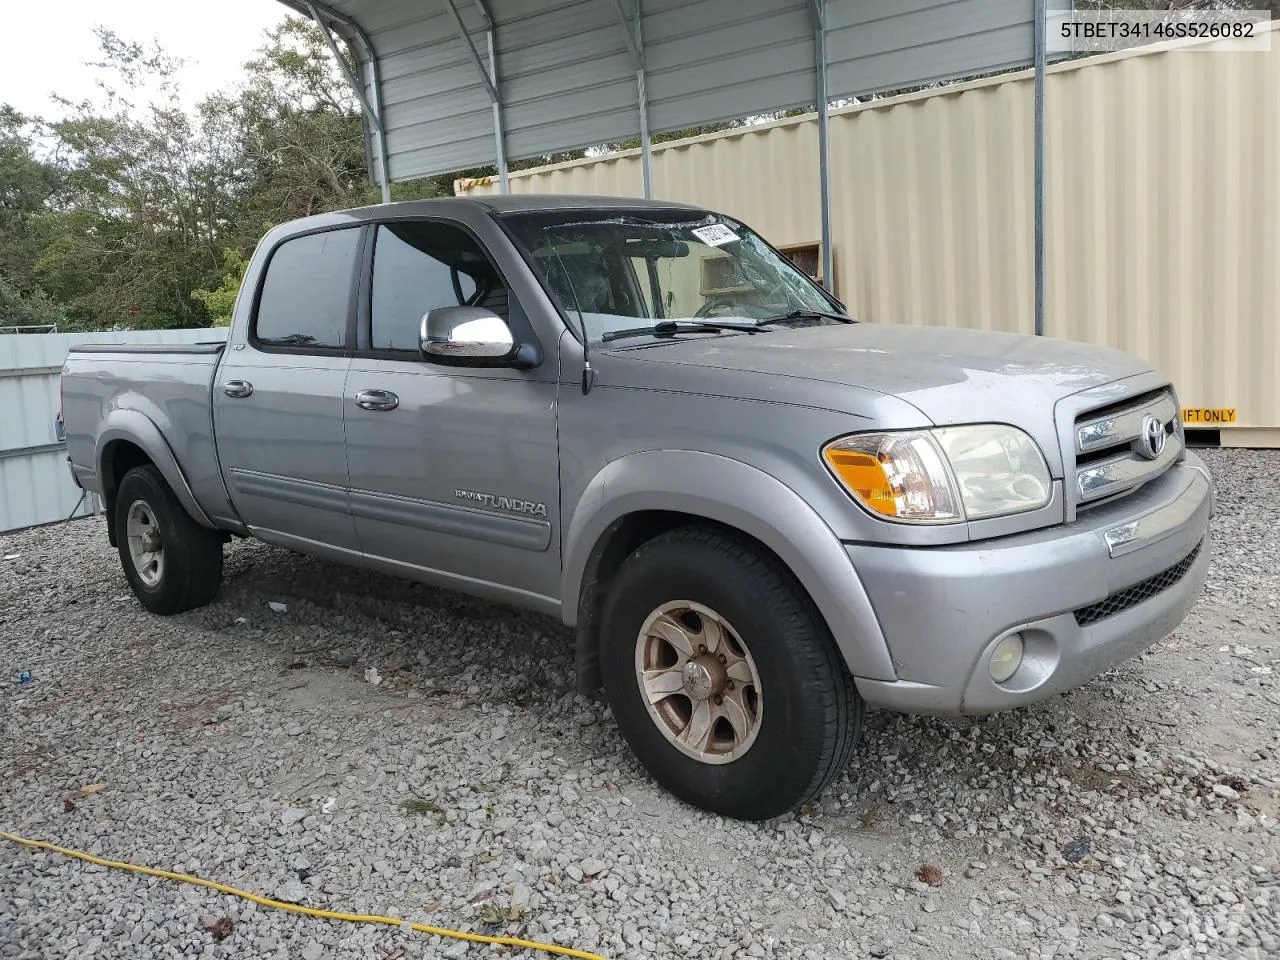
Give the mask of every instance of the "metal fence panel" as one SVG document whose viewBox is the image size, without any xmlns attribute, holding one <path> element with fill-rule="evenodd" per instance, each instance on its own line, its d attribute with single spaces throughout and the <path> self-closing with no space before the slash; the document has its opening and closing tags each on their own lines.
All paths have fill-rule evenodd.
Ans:
<svg viewBox="0 0 1280 960">
<path fill-rule="evenodd" d="M 227 328 L 194 330 L 138 331 L 0 335 L 0 532 L 52 522 L 92 512 L 97 506 L 88 499 L 79 504 L 82 492 L 73 484 L 65 460 L 65 444 L 56 439 L 53 422 L 60 406 L 59 376 L 69 348 L 76 343 L 190 343 L 226 339 Z"/>
<path fill-rule="evenodd" d="M 1222 430 L 1223 444 L 1280 445 L 1280 185 L 1275 174 L 1280 148 L 1280 27 L 1268 53 L 1188 52 L 1186 41 L 1053 65 L 1047 77 L 1046 333 L 1138 353 L 1173 377 L 1185 406 L 1237 408 L 1238 424 Z M 831 111 L 834 281 L 838 293 L 863 320 L 1033 332 L 1033 171 L 1031 70 Z M 777 244 L 816 243 L 820 235 L 816 122 L 809 116 L 654 146 L 655 196 L 719 209 L 745 220 Z M 511 191 L 641 196 L 639 151 L 513 173 Z M 459 193 L 496 193 L 496 184 L 460 180 Z"/>
</svg>

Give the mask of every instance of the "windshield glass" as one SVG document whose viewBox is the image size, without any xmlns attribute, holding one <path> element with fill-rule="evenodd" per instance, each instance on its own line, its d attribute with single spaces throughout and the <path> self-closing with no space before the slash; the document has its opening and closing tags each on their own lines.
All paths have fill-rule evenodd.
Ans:
<svg viewBox="0 0 1280 960">
<path fill-rule="evenodd" d="M 599 340 L 608 332 L 641 328 L 667 320 L 761 320 L 799 311 L 844 313 L 804 273 L 765 244 L 757 234 L 730 218 L 693 212 L 688 220 L 669 220 L 681 211 L 655 211 L 658 218 L 627 212 L 573 211 L 509 215 L 502 218 L 528 253 L 543 282 L 575 327 L 580 320 L 591 340 Z"/>
</svg>

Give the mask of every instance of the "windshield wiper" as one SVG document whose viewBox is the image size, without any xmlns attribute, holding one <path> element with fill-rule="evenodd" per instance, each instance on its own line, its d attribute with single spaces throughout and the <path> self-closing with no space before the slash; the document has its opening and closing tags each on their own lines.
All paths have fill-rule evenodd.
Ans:
<svg viewBox="0 0 1280 960">
<path fill-rule="evenodd" d="M 848 316 L 832 312 L 804 309 L 796 309 L 784 314 L 766 318 L 756 321 L 757 325 L 764 325 L 802 319 L 826 319 L 833 320 L 843 323 L 856 323 L 857 321 Z"/>
<path fill-rule="evenodd" d="M 622 329 L 606 332 L 601 338 L 603 342 L 645 335 L 664 336 L 685 332 L 710 332 L 726 330 L 754 333 L 772 324 L 803 319 L 827 319 L 845 323 L 856 323 L 852 318 L 837 313 L 803 309 L 796 309 L 785 314 L 754 320 L 663 320 L 649 326 Z"/>
<path fill-rule="evenodd" d="M 610 331 L 602 334 L 601 341 L 610 341 L 625 338 L 648 335 L 660 336 L 686 332 L 713 332 L 725 330 L 744 331 L 748 333 L 756 332 L 760 324 L 756 321 L 736 321 L 699 320 L 693 321 L 665 320 L 651 325 Z"/>
</svg>

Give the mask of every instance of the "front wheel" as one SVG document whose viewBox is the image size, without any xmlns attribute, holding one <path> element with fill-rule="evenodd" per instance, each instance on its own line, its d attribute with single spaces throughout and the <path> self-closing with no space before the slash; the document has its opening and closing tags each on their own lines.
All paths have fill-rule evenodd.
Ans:
<svg viewBox="0 0 1280 960">
<path fill-rule="evenodd" d="M 187 514 L 156 466 L 146 465 L 129 470 L 121 482 L 115 499 L 117 542 L 123 570 L 135 595 L 146 609 L 158 614 L 173 614 L 204 605 L 212 600 L 221 582 L 223 565 L 222 542 L 218 533 L 200 526 Z"/>
<path fill-rule="evenodd" d="M 777 559 L 752 542 L 712 528 L 690 527 L 670 531 L 642 545 L 622 564 L 607 593 L 601 624 L 601 663 L 606 692 L 619 727 L 645 768 L 671 793 L 703 809 L 740 819 L 759 820 L 780 815 L 814 798 L 848 765 L 860 727 L 863 705 L 824 621 L 792 575 Z"/>
</svg>

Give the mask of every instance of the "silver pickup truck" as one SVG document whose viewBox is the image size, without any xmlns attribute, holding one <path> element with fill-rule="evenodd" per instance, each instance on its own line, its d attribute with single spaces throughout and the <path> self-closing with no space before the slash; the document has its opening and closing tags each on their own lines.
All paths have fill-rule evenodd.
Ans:
<svg viewBox="0 0 1280 960">
<path fill-rule="evenodd" d="M 553 614 L 575 628 L 579 688 L 604 689 L 618 726 L 645 767 L 670 791 L 698 806 L 738 818 L 767 819 L 812 799 L 849 765 L 866 705 L 935 714 L 983 713 L 1024 705 L 1076 686 L 1171 633 L 1198 597 L 1209 561 L 1210 476 L 1186 445 L 1171 383 L 1136 357 L 1084 344 L 994 332 L 854 322 L 838 302 L 737 219 L 686 206 L 624 199 L 531 196 L 401 203 L 308 218 L 271 230 L 249 265 L 225 345 L 73 348 L 63 374 L 68 461 L 79 485 L 104 496 L 109 534 L 133 591 L 147 609 L 168 615 L 210 602 L 220 586 L 223 544 L 236 535 Z"/>
</svg>

